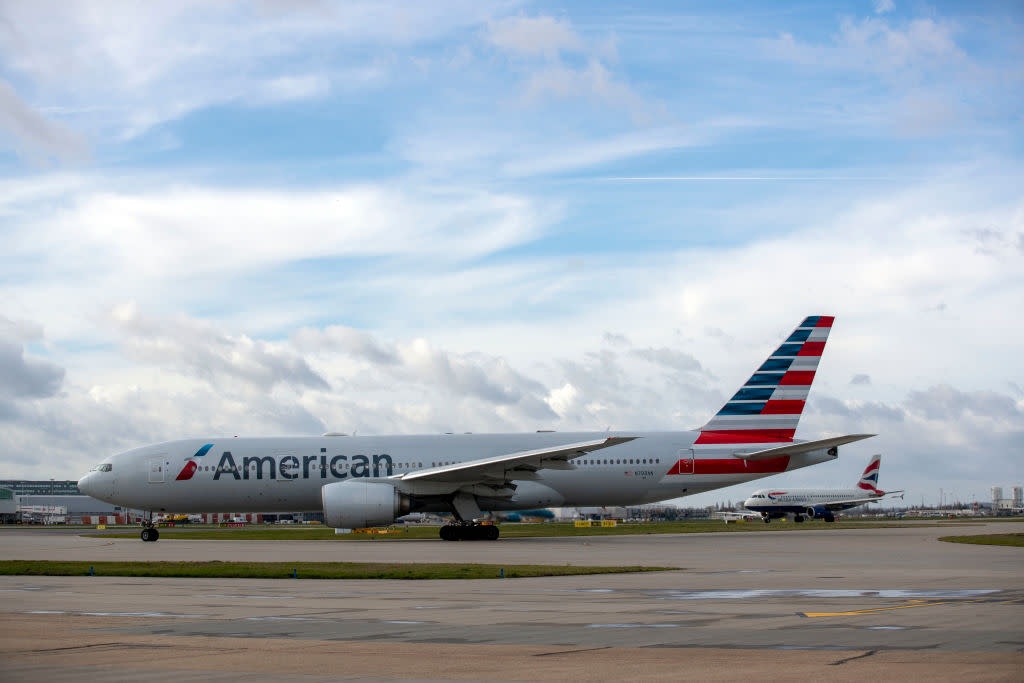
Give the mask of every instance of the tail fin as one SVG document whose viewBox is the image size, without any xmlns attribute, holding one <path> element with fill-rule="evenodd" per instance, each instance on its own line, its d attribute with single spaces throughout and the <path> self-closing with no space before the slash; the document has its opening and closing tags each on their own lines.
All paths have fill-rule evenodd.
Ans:
<svg viewBox="0 0 1024 683">
<path fill-rule="evenodd" d="M 703 428 L 695 444 L 738 443 L 786 443 L 792 440 L 829 333 L 834 320 L 833 316 L 809 316 L 803 321 L 786 340 L 758 369 L 755 373 Z"/>
<path fill-rule="evenodd" d="M 884 495 L 885 492 L 878 489 L 877 487 L 880 469 L 880 463 L 881 455 L 877 454 L 872 457 L 857 484 L 857 488 L 861 489 L 873 494 Z"/>
</svg>

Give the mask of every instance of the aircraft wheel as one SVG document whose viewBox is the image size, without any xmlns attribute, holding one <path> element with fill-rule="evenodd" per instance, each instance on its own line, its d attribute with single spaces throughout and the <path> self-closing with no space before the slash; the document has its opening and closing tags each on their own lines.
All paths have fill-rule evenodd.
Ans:
<svg viewBox="0 0 1024 683">
<path fill-rule="evenodd" d="M 766 517 L 763 518 L 763 522 L 766 524 L 770 524 L 771 522 L 771 518 L 766 516 Z"/>
<path fill-rule="evenodd" d="M 487 529 L 486 535 L 486 539 L 493 541 L 498 540 L 499 536 L 499 530 L 497 526 L 491 525 L 485 528 Z"/>
<path fill-rule="evenodd" d="M 802 523 L 804 520 L 803 516 L 799 515 L 794 516 L 794 522 L 797 523 Z"/>
<path fill-rule="evenodd" d="M 158 540 L 159 536 L 157 529 L 153 528 L 144 528 L 141 533 L 141 540 L 145 542 L 154 542 Z"/>
<path fill-rule="evenodd" d="M 834 523 L 836 518 L 832 515 L 827 515 L 829 516 L 824 517 L 824 521 L 827 523 Z"/>
<path fill-rule="evenodd" d="M 452 525 L 445 525 L 440 528 L 440 538 L 445 541 L 455 541 L 460 540 L 456 527 Z"/>
</svg>

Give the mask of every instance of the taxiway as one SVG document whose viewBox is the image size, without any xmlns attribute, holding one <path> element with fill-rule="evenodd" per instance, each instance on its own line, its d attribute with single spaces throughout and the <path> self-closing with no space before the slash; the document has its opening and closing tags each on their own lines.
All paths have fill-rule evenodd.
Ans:
<svg viewBox="0 0 1024 683">
<path fill-rule="evenodd" d="M 496 563 L 642 564 L 681 567 L 666 573 L 475 581 L 340 581 L 30 577 L 0 577 L 0 678 L 6 681 L 79 677 L 97 680 L 145 677 L 149 680 L 336 680 L 350 678 L 377 680 L 677 680 L 681 678 L 778 680 L 827 676 L 837 680 L 903 676 L 951 680 L 1019 680 L 1024 664 L 1024 558 L 1022 549 L 942 543 L 941 535 L 1024 531 L 1024 523 L 994 523 L 985 525 L 859 529 L 825 528 L 795 532 L 507 539 L 494 543 L 446 543 L 438 541 L 295 542 L 162 540 L 157 543 L 26 531 L 0 532 L 0 554 L 9 559 L 136 560 L 461 561 Z"/>
</svg>

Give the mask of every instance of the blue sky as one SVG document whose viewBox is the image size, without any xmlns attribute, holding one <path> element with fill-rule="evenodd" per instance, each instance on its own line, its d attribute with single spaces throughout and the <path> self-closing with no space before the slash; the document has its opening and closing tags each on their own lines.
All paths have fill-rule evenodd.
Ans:
<svg viewBox="0 0 1024 683">
<path fill-rule="evenodd" d="M 11 3 L 0 6 L 0 365 L 8 380 L 0 391 L 0 474 L 6 477 L 73 477 L 111 451 L 182 435 L 312 433 L 333 430 L 365 433 L 630 428 L 686 429 L 700 425 L 803 315 L 834 314 L 838 320 L 798 436 L 871 431 L 881 436 L 848 449 L 839 462 L 789 475 L 791 485 L 852 483 L 873 451 L 885 453 L 883 482 L 935 501 L 940 487 L 966 498 L 1024 480 L 1024 382 L 1018 357 L 1024 330 L 1015 312 L 1024 300 L 1024 199 L 1022 188 L 1023 10 L 1015 2 L 633 3 L 627 7 L 541 3 L 282 3 Z M 690 500 L 699 503 L 743 495 L 737 490 Z"/>
</svg>

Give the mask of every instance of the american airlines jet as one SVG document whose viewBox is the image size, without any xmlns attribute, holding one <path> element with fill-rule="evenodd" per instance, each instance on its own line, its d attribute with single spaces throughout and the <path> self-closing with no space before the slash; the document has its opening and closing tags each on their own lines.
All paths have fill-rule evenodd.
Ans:
<svg viewBox="0 0 1024 683">
<path fill-rule="evenodd" d="M 769 524 L 772 518 L 784 517 L 790 514 L 794 515 L 794 522 L 804 522 L 804 514 L 809 518 L 823 518 L 826 523 L 835 522 L 834 512 L 844 510 L 868 503 L 880 501 L 883 497 L 904 492 L 900 490 L 887 492 L 877 489 L 881 456 L 874 454 L 854 489 L 760 489 L 744 502 L 745 509 L 753 512 L 760 513 L 764 522 Z"/>
<path fill-rule="evenodd" d="M 79 480 L 82 493 L 126 507 L 151 512 L 322 511 L 327 525 L 340 529 L 386 525 L 409 512 L 452 512 L 454 521 L 440 529 L 442 540 L 498 539 L 498 527 L 479 523 L 484 511 L 510 511 L 553 507 L 635 505 L 704 492 L 832 460 L 839 446 L 872 436 L 859 433 L 805 442 L 793 438 L 833 321 L 833 316 L 808 316 L 708 423 L 696 431 L 660 432 L 482 434 L 399 436 L 350 436 L 185 439 L 138 448 L 109 457 Z M 156 541 L 158 530 L 148 521 L 142 529 L 142 541 Z"/>
</svg>

